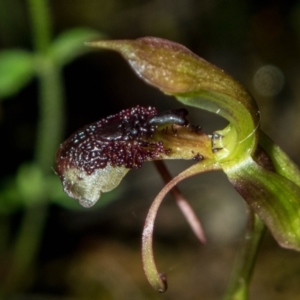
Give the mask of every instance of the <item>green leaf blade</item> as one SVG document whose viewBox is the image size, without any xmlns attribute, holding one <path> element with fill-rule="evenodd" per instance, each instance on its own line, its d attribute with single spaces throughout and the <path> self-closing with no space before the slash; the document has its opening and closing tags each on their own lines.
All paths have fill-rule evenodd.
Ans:
<svg viewBox="0 0 300 300">
<path fill-rule="evenodd" d="M 35 71 L 33 55 L 28 52 L 21 50 L 8 50 L 0 52 L 0 100 L 7 97 L 10 97 L 18 93 L 31 79 L 35 73 Z"/>
</svg>

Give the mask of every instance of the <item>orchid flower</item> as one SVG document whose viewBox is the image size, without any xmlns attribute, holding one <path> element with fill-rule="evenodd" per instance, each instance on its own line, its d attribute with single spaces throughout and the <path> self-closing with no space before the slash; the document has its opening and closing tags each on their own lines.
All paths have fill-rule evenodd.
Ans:
<svg viewBox="0 0 300 300">
<path fill-rule="evenodd" d="M 266 226 L 280 246 L 300 251 L 300 173 L 298 168 L 279 147 L 272 142 L 260 128 L 260 113 L 255 101 L 246 89 L 222 70 L 199 57 L 180 44 L 158 38 L 148 37 L 135 40 L 90 41 L 87 46 L 117 51 L 126 59 L 136 74 L 143 80 L 168 95 L 173 96 L 184 105 L 206 110 L 221 116 L 229 122 L 228 126 L 211 134 L 203 133 L 199 125 L 190 125 L 186 109 L 172 110 L 159 114 L 154 107 L 145 108 L 138 106 L 89 125 L 72 135 L 58 150 L 56 172 L 61 178 L 64 190 L 72 197 L 78 199 L 83 206 L 90 207 L 98 200 L 102 192 L 107 192 L 115 188 L 131 168 L 138 168 L 146 161 L 157 161 L 165 159 L 193 159 L 195 163 L 174 178 L 164 177 L 168 182 L 152 203 L 147 216 L 142 237 L 142 254 L 145 273 L 150 283 L 157 291 L 164 292 L 167 287 L 165 276 L 160 274 L 156 267 L 152 247 L 152 239 L 155 217 L 161 202 L 170 190 L 183 200 L 182 209 L 200 240 L 204 241 L 205 237 L 201 230 L 201 225 L 178 190 L 174 192 L 175 186 L 182 180 L 194 175 L 210 171 L 221 170 L 226 174 L 229 181 L 246 202 L 248 210 L 248 221 L 244 241 L 239 252 L 235 268 L 224 299 L 247 299 L 249 281 L 260 242 Z"/>
</svg>

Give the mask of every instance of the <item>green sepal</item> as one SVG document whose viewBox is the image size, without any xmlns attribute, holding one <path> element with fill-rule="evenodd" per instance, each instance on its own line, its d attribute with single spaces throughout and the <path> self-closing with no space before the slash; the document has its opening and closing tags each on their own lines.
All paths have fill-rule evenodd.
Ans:
<svg viewBox="0 0 300 300">
<path fill-rule="evenodd" d="M 284 151 L 269 138 L 264 132 L 260 131 L 259 142 L 259 143 L 263 148 L 266 152 L 272 161 L 274 167 L 277 173 L 288 179 L 293 182 L 298 186 L 300 187 L 300 171 L 297 165 L 292 161 L 291 160 Z"/>
<path fill-rule="evenodd" d="M 207 110 L 220 115 L 227 119 L 232 125 L 224 131 L 218 131 L 218 136 L 222 139 L 229 139 L 231 143 L 229 148 L 223 147 L 220 151 L 216 152 L 216 159 L 222 161 L 232 159 L 238 155 L 241 156 L 252 154 L 255 150 L 258 140 L 259 112 L 255 102 L 248 92 L 236 81 L 222 70 L 199 57 L 182 45 L 164 39 L 149 37 L 133 40 L 98 41 L 86 44 L 90 46 L 113 50 L 121 53 L 131 66 L 136 73 L 145 81 L 167 94 L 175 96 L 180 101 L 188 105 Z M 222 143 L 226 146 L 228 142 Z"/>
<path fill-rule="evenodd" d="M 254 161 L 251 157 L 236 166 L 231 166 L 221 165 L 224 171 L 235 188 L 242 196 L 254 212 L 261 218 L 277 241 L 282 247 L 300 250 L 300 189 L 296 184 L 284 177 L 271 171 L 267 170 Z"/>
</svg>

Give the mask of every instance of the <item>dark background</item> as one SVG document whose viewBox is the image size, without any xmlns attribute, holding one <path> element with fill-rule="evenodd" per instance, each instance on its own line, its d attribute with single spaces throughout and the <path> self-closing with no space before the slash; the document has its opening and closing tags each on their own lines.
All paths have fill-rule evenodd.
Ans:
<svg viewBox="0 0 300 300">
<path fill-rule="evenodd" d="M 245 208 L 242 200 L 231 187 L 222 173 L 201 175 L 183 182 L 180 187 L 202 221 L 208 238 L 208 244 L 204 246 L 198 243 L 171 198 L 167 198 L 158 215 L 155 232 L 155 251 L 159 269 L 167 273 L 169 281 L 169 289 L 166 294 L 158 294 L 150 288 L 143 273 L 140 252 L 141 233 L 145 217 L 151 201 L 164 185 L 150 162 L 138 170 L 131 171 L 118 188 L 118 195 L 108 204 L 91 209 L 70 209 L 58 204 L 51 204 L 34 269 L 28 276 L 28 282 L 21 292 L 16 293 L 16 299 L 197 299 L 219 299 L 225 289 L 233 263 L 238 243 L 245 225 Z M 129 0 L 49 0 L 55 36 L 64 30 L 74 27 L 91 27 L 111 39 L 134 38 L 145 36 L 156 36 L 182 43 L 200 56 L 222 68 L 243 83 L 256 99 L 261 111 L 263 129 L 299 164 L 300 134 L 300 102 L 299 98 L 300 76 L 299 60 L 300 22 L 300 1 L 180 0 L 176 1 L 166 0 L 147 1 Z M 106 51 L 99 51 L 80 57 L 64 68 L 63 74 L 66 99 L 66 139 L 75 129 L 134 105 L 155 106 L 161 111 L 181 106 L 174 99 L 163 95 L 137 78 L 127 64 L 119 55 Z M 38 115 L 37 92 L 37 81 L 33 80 L 17 96 L 0 101 L 0 151 L 2 159 L 0 174 L 2 182 L 15 175 L 20 165 L 33 159 L 33 153 Z M 267 233 L 257 264 L 251 289 L 251 299 L 299 299 L 300 257 L 296 252 L 279 248 Z M 19 0 L 0 0 L 0 48 L 5 49 L 17 48 L 32 49 L 32 44 L 26 2 Z M 191 120 L 208 132 L 224 127 L 225 122 L 208 113 L 190 109 Z M 12 241 L 17 233 L 22 213 L 21 209 L 10 214 L 0 216 L 2 224 L 10 224 L 8 240 Z M 5 264 L 10 260 L 10 251 L 8 247 L 1 253 L 0 280 L 5 277 Z M 177 174 L 189 164 L 180 162 L 170 162 L 169 166 L 173 174 Z"/>
</svg>

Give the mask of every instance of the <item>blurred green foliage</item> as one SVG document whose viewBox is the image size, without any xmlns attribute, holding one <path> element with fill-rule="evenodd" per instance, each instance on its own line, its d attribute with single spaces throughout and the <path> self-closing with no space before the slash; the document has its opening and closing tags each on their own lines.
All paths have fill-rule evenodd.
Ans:
<svg viewBox="0 0 300 300">
<path fill-rule="evenodd" d="M 59 181 L 53 172 L 45 178 L 38 164 L 34 163 L 25 163 L 20 165 L 15 177 L 5 180 L 0 191 L 0 213 L 5 214 L 14 212 L 27 206 L 36 205 L 46 193 L 48 200 L 52 201 L 57 204 L 65 206 L 69 208 L 79 208 L 74 201 L 71 201 L 63 192 Z M 38 75 L 45 62 L 39 55 L 41 54 L 18 49 L 6 50 L 0 52 L 0 99 L 4 100 L 12 97 L 27 85 L 34 76 Z M 62 32 L 53 42 L 47 51 L 47 58 L 55 63 L 59 68 L 63 67 L 77 57 L 91 51 L 91 50 L 84 46 L 84 42 L 94 38 L 99 38 L 102 36 L 95 30 L 84 28 L 75 28 Z M 107 198 L 102 204 L 113 198 L 111 194 Z"/>
<path fill-rule="evenodd" d="M 54 149 L 58 147 L 63 131 L 63 120 L 65 116 L 63 112 L 64 102 L 63 90 L 60 73 L 63 67 L 77 57 L 90 51 L 89 49 L 83 47 L 84 42 L 93 38 L 100 38 L 99 32 L 86 28 L 76 28 L 64 31 L 51 43 L 51 18 L 47 2 L 43 0 L 29 0 L 27 7 L 29 9 L 33 35 L 32 39 L 36 49 L 30 51 L 15 49 L 0 51 L 0 99 L 11 97 L 19 93 L 35 75 L 39 82 L 39 99 L 38 103 L 40 113 L 38 117 L 36 142 L 33 151 L 35 157 L 31 163 L 23 161 L 17 169 L 15 176 L 10 178 L 4 177 L 0 192 L 0 215 L 4 216 L 18 212 L 22 213 L 22 220 L 12 243 L 8 239 L 10 229 L 6 218 L 0 224 L 0 231 L 5 233 L 6 239 L 2 242 L 1 253 L 5 254 L 11 251 L 11 258 L 8 264 L 8 269 L 4 271 L 3 282 L 0 286 L 0 297 L 9 297 L 13 294 L 22 290 L 26 287 L 26 276 L 32 269 L 39 250 L 48 208 L 48 203 L 52 202 L 70 209 L 76 206 L 67 200 L 61 189 L 60 184 L 51 168 L 55 154 Z M 115 200 L 116 194 L 111 194 L 105 201 Z"/>
<path fill-rule="evenodd" d="M 33 205 L 40 201 L 46 193 L 48 199 L 71 208 L 77 207 L 73 201 L 67 201 L 60 184 L 54 174 L 48 175 L 46 181 L 42 173 L 42 171 L 36 163 L 31 164 L 25 163 L 19 167 L 15 178 L 7 179 L 3 185 L 0 194 L 1 199 L 0 204 L 0 213 L 11 213 L 24 206 Z M 13 96 L 26 86 L 32 78 L 36 75 L 38 76 L 40 68 L 43 68 L 44 61 L 40 58 L 40 54 L 23 50 L 15 49 L 10 50 L 5 50 L 0 52 L 0 99 L 4 100 Z M 75 28 L 64 32 L 57 37 L 48 49 L 47 57 L 58 66 L 63 67 L 77 57 L 91 51 L 90 49 L 84 46 L 84 42 L 93 38 L 101 36 L 94 30 L 83 28 Z M 109 195 L 107 199 L 112 199 Z"/>
<path fill-rule="evenodd" d="M 34 64 L 32 55 L 31 55 L 25 51 L 19 50 L 10 50 L 0 52 L 0 99 L 4 99 L 6 97 L 11 97 L 22 89 L 29 81 L 33 77 L 34 73 Z"/>
</svg>

